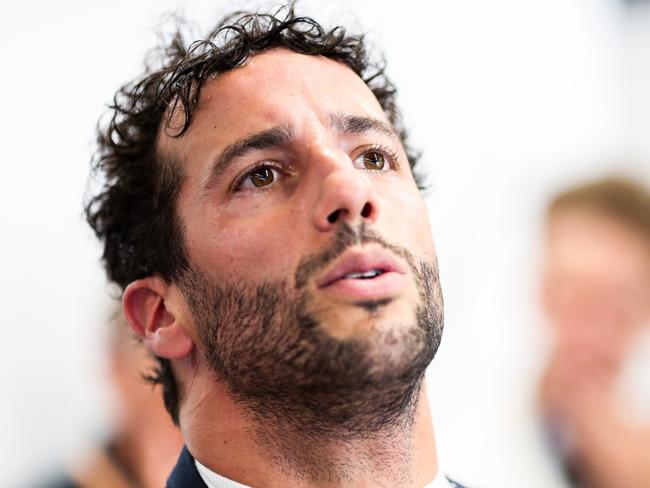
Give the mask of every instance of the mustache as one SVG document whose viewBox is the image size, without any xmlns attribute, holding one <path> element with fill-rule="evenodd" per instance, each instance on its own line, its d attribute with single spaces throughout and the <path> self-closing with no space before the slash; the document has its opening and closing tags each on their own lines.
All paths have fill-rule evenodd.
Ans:
<svg viewBox="0 0 650 488">
<path fill-rule="evenodd" d="M 343 221 L 339 225 L 331 243 L 327 245 L 325 249 L 302 259 L 297 267 L 294 278 L 295 286 L 298 290 L 303 289 L 311 277 L 324 269 L 343 254 L 346 250 L 355 245 L 376 243 L 405 260 L 416 277 L 419 273 L 414 255 L 407 249 L 389 242 L 376 231 L 368 227 L 364 221 L 355 228 Z"/>
</svg>

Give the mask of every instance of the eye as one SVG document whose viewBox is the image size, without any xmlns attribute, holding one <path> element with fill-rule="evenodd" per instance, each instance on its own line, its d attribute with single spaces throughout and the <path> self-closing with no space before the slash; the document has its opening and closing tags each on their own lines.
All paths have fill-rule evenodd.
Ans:
<svg viewBox="0 0 650 488">
<path fill-rule="evenodd" d="M 260 188 L 269 185 L 274 182 L 275 178 L 274 170 L 268 166 L 264 166 L 254 170 L 249 175 L 250 182 L 256 187 Z"/>
<path fill-rule="evenodd" d="M 245 173 L 237 180 L 233 186 L 233 191 L 235 192 L 248 190 L 263 189 L 273 185 L 276 181 L 280 179 L 281 175 L 278 169 L 268 164 L 262 164 Z"/>
<path fill-rule="evenodd" d="M 363 154 L 362 156 L 364 165 L 366 169 L 373 170 L 382 171 L 386 163 L 384 156 L 380 153 L 375 151 L 371 151 Z"/>
<path fill-rule="evenodd" d="M 396 161 L 397 159 L 391 150 L 382 146 L 368 148 L 357 156 L 354 162 L 356 167 L 370 171 L 383 172 L 389 171 L 397 165 Z"/>
</svg>

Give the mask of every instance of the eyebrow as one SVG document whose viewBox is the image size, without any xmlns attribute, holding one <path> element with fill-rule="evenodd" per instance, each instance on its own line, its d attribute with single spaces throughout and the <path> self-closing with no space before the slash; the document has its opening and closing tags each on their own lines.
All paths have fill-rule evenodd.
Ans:
<svg viewBox="0 0 650 488">
<path fill-rule="evenodd" d="M 329 117 L 331 127 L 341 134 L 358 134 L 372 132 L 377 132 L 397 140 L 400 140 L 399 136 L 393 126 L 389 123 L 372 117 L 356 115 L 350 115 L 338 113 L 332 113 Z"/>
<path fill-rule="evenodd" d="M 268 149 L 289 144 L 295 137 L 295 132 L 293 126 L 286 124 L 282 124 L 244 137 L 230 144 L 219 154 L 211 165 L 210 172 L 203 187 L 204 191 L 208 190 L 214 185 L 218 178 L 231 164 L 236 159 L 242 157 L 254 150 Z M 367 116 L 332 113 L 329 117 L 330 127 L 340 134 L 363 134 L 371 132 L 377 132 L 399 141 L 399 137 L 392 125 L 379 119 Z"/>
<path fill-rule="evenodd" d="M 241 157 L 254 150 L 261 150 L 275 147 L 289 143 L 294 137 L 294 132 L 292 127 L 288 125 L 281 125 L 253 134 L 237 140 L 226 147 L 215 160 L 211 166 L 210 173 L 204 187 L 206 190 L 210 188 L 216 180 L 230 165 L 234 159 Z"/>
</svg>

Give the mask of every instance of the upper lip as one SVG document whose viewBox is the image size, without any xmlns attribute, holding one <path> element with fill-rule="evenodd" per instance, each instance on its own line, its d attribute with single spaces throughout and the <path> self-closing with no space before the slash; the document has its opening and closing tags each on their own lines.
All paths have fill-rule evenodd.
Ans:
<svg viewBox="0 0 650 488">
<path fill-rule="evenodd" d="M 370 249 L 363 249 L 345 252 L 342 257 L 338 259 L 335 265 L 329 269 L 317 283 L 318 288 L 324 288 L 343 278 L 350 273 L 361 273 L 373 270 L 378 270 L 384 273 L 389 272 L 396 272 L 402 274 L 406 274 L 406 270 L 401 260 L 397 259 L 392 252 L 382 248 L 372 248 Z"/>
</svg>

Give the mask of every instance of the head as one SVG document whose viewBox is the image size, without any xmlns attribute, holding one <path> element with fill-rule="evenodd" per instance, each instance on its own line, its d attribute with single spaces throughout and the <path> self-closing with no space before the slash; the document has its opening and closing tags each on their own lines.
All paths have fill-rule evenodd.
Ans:
<svg viewBox="0 0 650 488">
<path fill-rule="evenodd" d="M 87 204 L 87 218 L 104 244 L 103 258 L 109 278 L 122 287 L 125 316 L 161 364 L 153 380 L 163 383 L 166 406 L 177 422 L 186 385 L 174 364 L 189 361 L 198 372 L 205 366 L 253 416 L 283 420 L 311 415 L 320 431 L 353 433 L 364 423 L 369 430 L 395 421 L 412 405 L 426 367 L 438 346 L 442 324 L 442 302 L 428 220 L 415 173 L 416 158 L 407 145 L 395 103 L 395 90 L 380 67 L 370 62 L 361 36 L 350 36 L 341 28 L 325 29 L 312 19 L 297 17 L 291 7 L 273 15 L 239 13 L 225 19 L 202 41 L 186 44 L 178 34 L 162 51 L 162 67 L 148 69 L 142 78 L 118 90 L 108 125 L 100 128 L 95 170 L 103 175 L 104 186 Z"/>
<path fill-rule="evenodd" d="M 650 320 L 650 193 L 641 186 L 623 179 L 609 178 L 570 189 L 555 197 L 549 207 L 547 215 L 547 246 L 544 282 L 544 305 L 559 346 L 569 348 L 585 348 L 618 356 L 623 353 L 627 342 L 638 328 Z"/>
</svg>

